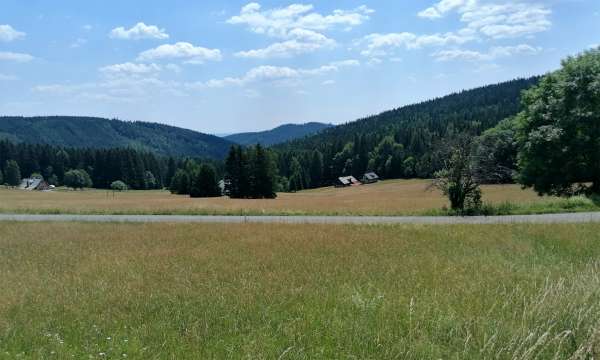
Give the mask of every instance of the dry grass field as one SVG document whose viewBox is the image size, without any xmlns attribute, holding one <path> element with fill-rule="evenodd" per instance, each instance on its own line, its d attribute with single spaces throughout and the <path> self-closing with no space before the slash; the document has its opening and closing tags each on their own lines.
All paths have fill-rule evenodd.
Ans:
<svg viewBox="0 0 600 360">
<path fill-rule="evenodd" d="M 237 200 L 225 198 L 201 199 L 192 199 L 186 196 L 173 195 L 166 191 L 133 191 L 118 193 L 97 190 L 41 192 L 27 192 L 4 189 L 0 190 L 0 212 L 53 213 L 133 213 L 156 214 L 290 214 L 365 215 L 397 215 L 416 214 L 439 209 L 447 205 L 447 200 L 437 191 L 427 190 L 429 182 L 424 180 L 392 180 L 370 185 L 346 188 L 325 188 L 294 193 L 280 193 L 276 200 Z M 540 198 L 532 190 L 523 190 L 517 185 L 492 185 L 483 187 L 484 201 L 496 204 L 507 202 L 523 204 L 543 204 L 553 198 Z"/>
<path fill-rule="evenodd" d="M 590 359 L 600 357 L 600 225 L 389 226 L 228 225 L 0 223 L 0 359 L 209 359 L 213 358 L 246 359 L 439 359 Z"/>
</svg>

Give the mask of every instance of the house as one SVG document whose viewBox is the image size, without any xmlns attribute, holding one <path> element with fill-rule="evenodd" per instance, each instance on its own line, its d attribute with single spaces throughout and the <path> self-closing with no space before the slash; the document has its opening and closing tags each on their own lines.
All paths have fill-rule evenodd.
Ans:
<svg viewBox="0 0 600 360">
<path fill-rule="evenodd" d="M 368 172 L 364 174 L 361 180 L 362 183 L 365 184 L 370 184 L 378 182 L 380 179 L 378 175 L 376 173 L 372 172 Z"/>
<path fill-rule="evenodd" d="M 31 178 L 27 178 L 23 179 L 19 187 L 19 189 L 27 191 L 31 191 L 35 190 L 42 191 L 46 191 L 51 189 L 51 186 L 45 181 L 40 177 L 35 177 Z"/>
<path fill-rule="evenodd" d="M 339 177 L 336 182 L 335 187 L 346 187 L 351 186 L 362 185 L 361 184 L 357 179 L 352 176 L 347 176 L 343 177 Z"/>
</svg>

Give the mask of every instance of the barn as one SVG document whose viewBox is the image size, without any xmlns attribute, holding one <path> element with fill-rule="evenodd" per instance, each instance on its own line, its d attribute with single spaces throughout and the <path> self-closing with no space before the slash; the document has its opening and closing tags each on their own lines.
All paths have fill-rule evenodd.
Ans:
<svg viewBox="0 0 600 360">
<path fill-rule="evenodd" d="M 380 179 L 378 175 L 374 172 L 368 172 L 364 174 L 361 180 L 362 183 L 365 184 L 370 184 L 378 182 Z"/>
<path fill-rule="evenodd" d="M 350 186 L 361 185 L 361 184 L 357 179 L 352 176 L 347 176 L 343 177 L 339 177 L 336 182 L 335 187 L 346 187 Z"/>
<path fill-rule="evenodd" d="M 35 177 L 33 178 L 29 178 L 23 179 L 19 187 L 19 189 L 27 191 L 31 191 L 35 190 L 42 191 L 46 191 L 51 189 L 50 185 L 40 177 Z"/>
</svg>

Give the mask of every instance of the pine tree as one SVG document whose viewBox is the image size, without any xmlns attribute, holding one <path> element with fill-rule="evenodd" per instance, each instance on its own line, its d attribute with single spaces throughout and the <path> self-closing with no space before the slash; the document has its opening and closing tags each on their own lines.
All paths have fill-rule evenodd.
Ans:
<svg viewBox="0 0 600 360">
<path fill-rule="evenodd" d="M 165 179 L 165 184 L 170 184 L 175 173 L 177 169 L 176 163 L 174 158 L 173 157 L 169 157 Z"/>
<path fill-rule="evenodd" d="M 254 149 L 254 155 L 252 165 L 252 186 L 253 188 L 250 195 L 254 198 L 267 198 L 271 199 L 276 197 L 275 188 L 275 173 L 274 166 L 267 151 L 259 144 L 257 144 Z"/>
<path fill-rule="evenodd" d="M 170 189 L 171 193 L 180 195 L 189 194 L 190 192 L 190 181 L 188 173 L 182 169 L 178 169 L 173 176 L 172 181 L 170 185 Z"/>
<path fill-rule="evenodd" d="M 191 182 L 190 192 L 190 196 L 198 198 L 203 197 L 217 197 L 221 195 L 221 192 L 218 183 L 215 170 L 213 166 L 206 164 L 202 164 L 197 172 L 193 178 Z"/>
<path fill-rule="evenodd" d="M 293 192 L 301 190 L 305 188 L 303 171 L 298 159 L 294 157 L 291 162 L 290 168 L 291 174 L 289 178 L 289 187 L 288 185 L 289 190 Z"/>
<path fill-rule="evenodd" d="M 310 188 L 316 188 L 322 186 L 324 165 L 323 164 L 323 157 L 322 153 L 317 150 L 314 150 L 311 157 L 310 170 Z"/>
<path fill-rule="evenodd" d="M 21 174 L 19 165 L 16 161 L 12 160 L 7 160 L 5 166 L 5 182 L 9 185 L 14 187 L 19 185 L 21 182 Z"/>
</svg>

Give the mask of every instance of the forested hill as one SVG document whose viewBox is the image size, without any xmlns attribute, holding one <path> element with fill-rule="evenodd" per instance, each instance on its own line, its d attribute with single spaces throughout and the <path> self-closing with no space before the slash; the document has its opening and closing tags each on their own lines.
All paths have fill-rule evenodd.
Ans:
<svg viewBox="0 0 600 360">
<path fill-rule="evenodd" d="M 61 146 L 81 148 L 104 148 L 131 147 L 154 152 L 158 154 L 170 156 L 187 156 L 220 159 L 224 158 L 232 143 L 224 139 L 190 130 L 161 124 L 136 121 L 132 122 L 91 117 L 49 116 L 51 117 L 0 117 L 0 139 L 7 139 L 13 141 L 34 144 L 47 144 Z"/>
<path fill-rule="evenodd" d="M 315 122 L 311 122 L 303 124 L 286 124 L 267 131 L 242 133 L 230 135 L 224 138 L 241 145 L 250 145 L 259 143 L 263 145 L 268 146 L 288 141 L 305 137 L 309 135 L 315 134 L 325 129 L 332 127 L 334 125 Z"/>
<path fill-rule="evenodd" d="M 334 179 L 342 175 L 350 175 L 359 176 L 367 170 L 375 170 L 382 176 L 388 178 L 413 177 L 428 177 L 439 168 L 443 160 L 436 156 L 435 149 L 442 142 L 458 133 L 465 133 L 476 136 L 505 118 L 516 114 L 520 108 L 520 95 L 523 90 L 537 83 L 539 76 L 526 79 L 519 79 L 464 91 L 428 101 L 399 108 L 342 125 L 327 129 L 315 135 L 274 146 L 279 154 L 279 162 L 280 174 L 289 178 L 301 177 L 302 187 L 313 187 L 331 184 Z"/>
</svg>

